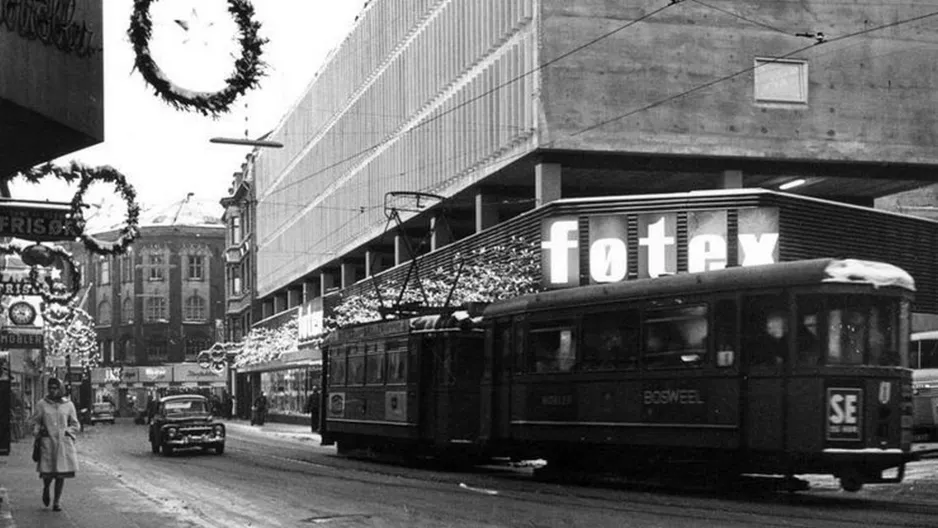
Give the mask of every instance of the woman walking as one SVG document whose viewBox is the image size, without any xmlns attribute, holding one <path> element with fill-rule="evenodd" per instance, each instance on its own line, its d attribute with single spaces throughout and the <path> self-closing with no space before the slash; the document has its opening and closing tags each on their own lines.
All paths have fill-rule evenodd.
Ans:
<svg viewBox="0 0 938 528">
<path fill-rule="evenodd" d="M 80 427 L 75 408 L 72 402 L 63 398 L 63 389 L 61 381 L 52 377 L 47 384 L 47 396 L 38 403 L 35 413 L 31 416 L 29 422 L 34 432 L 40 439 L 40 457 L 37 463 L 37 470 L 43 482 L 42 502 L 46 507 L 50 504 L 50 484 L 54 481 L 53 511 L 61 511 L 60 501 L 64 485 L 64 479 L 74 477 L 78 468 L 77 453 L 75 445 L 76 437 Z"/>
</svg>

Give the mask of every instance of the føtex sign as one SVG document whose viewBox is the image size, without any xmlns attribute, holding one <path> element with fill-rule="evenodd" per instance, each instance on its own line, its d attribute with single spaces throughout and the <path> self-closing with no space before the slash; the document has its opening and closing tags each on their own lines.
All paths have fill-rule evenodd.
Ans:
<svg viewBox="0 0 938 528">
<path fill-rule="evenodd" d="M 779 260 L 779 232 L 778 209 L 773 207 L 738 209 L 731 226 L 729 210 L 703 210 L 699 211 L 599 214 L 584 218 L 568 215 L 543 219 L 541 226 L 541 247 L 542 281 L 546 288 L 560 288 L 580 285 L 618 282 L 632 278 L 651 278 L 683 272 L 696 272 L 719 269 L 732 265 L 749 266 L 773 263 Z M 678 254 L 686 257 L 686 269 L 678 269 Z M 581 274 L 581 263 L 585 263 L 586 268 Z M 585 223 L 587 233 L 580 233 Z"/>
</svg>

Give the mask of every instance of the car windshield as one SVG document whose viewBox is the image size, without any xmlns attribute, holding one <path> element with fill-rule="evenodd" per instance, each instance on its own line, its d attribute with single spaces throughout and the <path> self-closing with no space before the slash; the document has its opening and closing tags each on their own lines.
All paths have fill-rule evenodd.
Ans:
<svg viewBox="0 0 938 528">
<path fill-rule="evenodd" d="M 180 400 L 165 402 L 164 405 L 164 413 L 168 416 L 188 414 L 207 413 L 204 400 L 191 399 L 189 400 Z"/>
</svg>

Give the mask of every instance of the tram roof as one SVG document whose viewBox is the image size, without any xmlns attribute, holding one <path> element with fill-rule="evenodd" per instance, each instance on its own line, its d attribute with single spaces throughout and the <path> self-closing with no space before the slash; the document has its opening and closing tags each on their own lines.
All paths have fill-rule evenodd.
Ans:
<svg viewBox="0 0 938 528">
<path fill-rule="evenodd" d="M 823 258 L 744 267 L 735 267 L 699 273 L 685 273 L 655 278 L 650 278 L 553 290 L 527 295 L 494 303 L 485 310 L 484 314 L 486 318 L 541 309 L 548 309 L 559 305 L 570 306 L 601 303 L 605 301 L 613 302 L 631 298 L 638 299 L 664 296 L 761 288 L 772 288 L 827 283 L 854 284 L 869 285 L 875 287 L 896 287 L 915 292 L 914 280 L 909 274 L 897 266 L 880 262 L 851 259 Z"/>
</svg>

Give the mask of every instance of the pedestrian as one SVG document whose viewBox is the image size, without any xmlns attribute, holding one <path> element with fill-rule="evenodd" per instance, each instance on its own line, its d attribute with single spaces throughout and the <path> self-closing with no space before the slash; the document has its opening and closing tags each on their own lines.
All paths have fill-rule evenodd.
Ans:
<svg viewBox="0 0 938 528">
<path fill-rule="evenodd" d="M 261 391 L 260 395 L 255 399 L 253 407 L 254 411 L 251 424 L 263 425 L 265 420 L 268 404 L 267 398 L 265 392 Z"/>
<path fill-rule="evenodd" d="M 306 411 L 310 416 L 311 432 L 318 432 L 319 428 L 320 391 L 318 387 L 315 387 L 308 397 L 306 407 Z"/>
<path fill-rule="evenodd" d="M 43 482 L 42 501 L 45 506 L 49 506 L 50 500 L 49 492 L 50 484 L 54 481 L 53 511 L 61 511 L 61 498 L 64 486 L 64 479 L 74 477 L 78 468 L 76 445 L 77 434 L 80 428 L 74 404 L 63 397 L 63 389 L 61 381 L 52 377 L 47 383 L 47 396 L 38 403 L 35 413 L 30 417 L 29 422 L 34 434 L 39 437 L 40 455 L 37 464 L 37 470 Z"/>
</svg>

